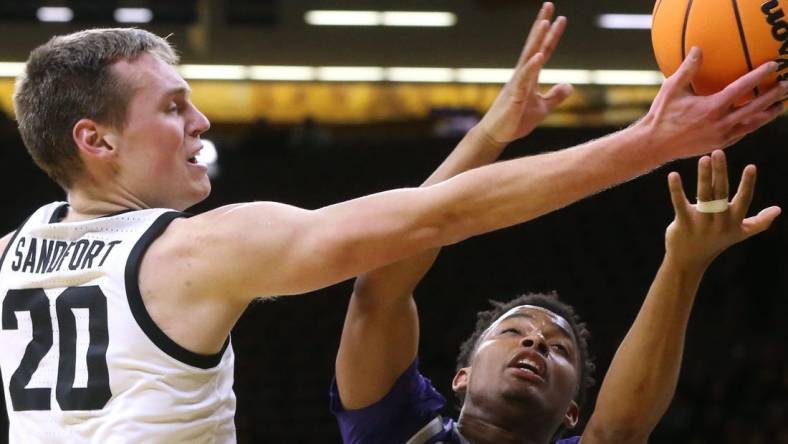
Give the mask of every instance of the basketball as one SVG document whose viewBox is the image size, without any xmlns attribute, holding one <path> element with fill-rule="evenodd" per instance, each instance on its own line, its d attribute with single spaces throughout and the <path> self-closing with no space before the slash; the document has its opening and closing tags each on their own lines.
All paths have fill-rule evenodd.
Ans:
<svg viewBox="0 0 788 444">
<path fill-rule="evenodd" d="M 700 95 L 709 95 L 717 92 L 736 79 L 770 60 L 779 62 L 778 71 L 743 101 L 749 99 L 779 80 L 788 80 L 788 18 L 785 14 L 788 9 L 788 0 L 657 0 L 653 11 L 652 42 L 657 62 L 665 76 L 671 76 L 694 45 L 703 49 L 702 65 L 692 84 L 694 91 Z"/>
</svg>

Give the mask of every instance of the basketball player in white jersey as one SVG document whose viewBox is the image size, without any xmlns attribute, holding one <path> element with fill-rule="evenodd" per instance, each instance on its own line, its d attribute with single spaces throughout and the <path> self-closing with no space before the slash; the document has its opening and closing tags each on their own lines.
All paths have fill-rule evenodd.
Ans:
<svg viewBox="0 0 788 444">
<path fill-rule="evenodd" d="M 742 77 L 720 94 L 703 98 L 693 95 L 688 84 L 701 59 L 695 50 L 678 73 L 666 82 L 648 114 L 629 128 L 582 146 L 478 168 L 431 187 L 387 191 L 311 211 L 273 202 L 238 203 L 188 218 L 180 212 L 205 198 L 211 190 L 206 167 L 195 160 L 209 122 L 189 100 L 189 85 L 173 70 L 178 58 L 165 40 L 139 29 L 100 29 L 56 37 L 32 52 L 15 92 L 16 113 L 22 138 L 35 162 L 66 190 L 66 201 L 46 204 L 0 241 L 0 345 L 0 363 L 13 443 L 58 442 L 233 442 L 232 350 L 227 336 L 248 302 L 261 297 L 296 294 L 324 287 L 416 253 L 529 220 L 648 171 L 669 160 L 724 148 L 775 118 L 782 109 L 774 104 L 787 93 L 782 84 L 741 108 L 732 108 L 736 99 L 763 81 L 777 66 L 769 63 Z M 511 79 L 481 123 L 460 144 L 478 150 L 492 150 L 526 134 L 569 92 L 566 86 L 557 87 L 545 98 L 535 91 L 536 78 L 564 22 L 538 21 L 535 33 L 541 44 L 527 45 Z"/>
</svg>

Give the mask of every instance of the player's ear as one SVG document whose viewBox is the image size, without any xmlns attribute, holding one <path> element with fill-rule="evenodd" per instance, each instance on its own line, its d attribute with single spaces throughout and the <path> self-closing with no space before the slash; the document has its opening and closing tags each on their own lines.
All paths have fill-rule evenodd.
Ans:
<svg viewBox="0 0 788 444">
<path fill-rule="evenodd" d="M 78 121 L 74 126 L 72 130 L 72 137 L 80 152 L 86 155 L 97 157 L 101 157 L 112 153 L 115 149 L 115 141 L 116 137 L 115 132 L 110 129 L 106 126 L 102 125 L 91 119 L 83 118 Z"/>
<path fill-rule="evenodd" d="M 573 429 L 577 424 L 579 420 L 579 408 L 576 402 L 573 400 L 567 410 L 564 417 L 563 422 L 564 426 L 568 429 Z"/>
<path fill-rule="evenodd" d="M 469 367 L 465 367 L 458 370 L 454 377 L 452 381 L 452 390 L 457 393 L 463 393 L 466 391 L 468 382 L 470 376 L 471 368 Z"/>
</svg>

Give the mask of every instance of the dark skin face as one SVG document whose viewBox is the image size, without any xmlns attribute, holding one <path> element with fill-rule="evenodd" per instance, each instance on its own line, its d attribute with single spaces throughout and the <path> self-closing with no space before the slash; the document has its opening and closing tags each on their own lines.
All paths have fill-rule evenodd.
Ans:
<svg viewBox="0 0 788 444">
<path fill-rule="evenodd" d="M 561 425 L 571 428 L 577 424 L 578 408 L 574 401 L 579 381 L 579 354 L 570 325 L 566 320 L 543 308 L 525 305 L 513 309 L 503 315 L 482 335 L 472 358 L 471 366 L 459 370 L 453 381 L 453 390 L 465 392 L 465 400 L 459 422 L 460 432 L 473 443 L 491 442 L 524 442 L 547 443 Z"/>
</svg>

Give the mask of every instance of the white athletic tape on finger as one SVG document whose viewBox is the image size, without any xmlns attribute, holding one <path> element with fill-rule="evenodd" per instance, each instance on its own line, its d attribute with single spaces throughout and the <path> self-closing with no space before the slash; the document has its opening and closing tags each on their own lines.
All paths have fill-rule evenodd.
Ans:
<svg viewBox="0 0 788 444">
<path fill-rule="evenodd" d="M 710 201 L 702 201 L 698 200 L 696 204 L 696 211 L 703 213 L 719 213 L 727 211 L 729 207 L 729 203 L 727 198 Z"/>
</svg>

